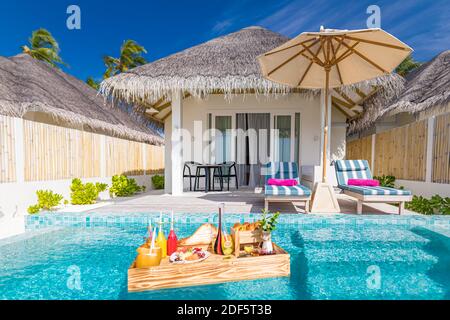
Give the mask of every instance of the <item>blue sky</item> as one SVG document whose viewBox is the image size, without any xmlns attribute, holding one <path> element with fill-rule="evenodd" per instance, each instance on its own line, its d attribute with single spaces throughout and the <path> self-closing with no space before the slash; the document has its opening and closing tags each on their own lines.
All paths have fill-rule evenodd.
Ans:
<svg viewBox="0 0 450 320">
<path fill-rule="evenodd" d="M 442 51 L 450 48 L 450 1 L 446 0 L 425 1 L 427 0 L 352 1 L 318 0 L 314 1 L 292 0 L 199 0 L 183 1 L 179 0 L 115 1 L 54 0 L 50 1 L 22 0 L 18 1 L 1 1 L 0 6 L 0 55 L 9 56 L 19 53 L 21 45 L 25 44 L 32 31 L 40 27 L 47 28 L 55 37 L 60 45 L 62 58 L 71 66 L 66 71 L 83 80 L 90 76 L 100 79 L 105 69 L 101 57 L 107 55 L 117 56 L 120 46 L 125 39 L 134 39 L 148 50 L 147 60 L 152 61 L 167 55 L 218 36 L 252 25 L 260 25 L 288 36 L 294 36 L 300 32 L 318 30 L 321 25 L 331 28 L 350 29 L 365 28 L 368 15 L 365 11 L 369 5 L 378 5 L 381 10 L 381 27 L 408 44 L 415 50 L 414 57 L 421 61 L 426 61 Z M 66 26 L 66 8 L 73 3 L 81 8 L 81 30 L 69 30 Z"/>
</svg>

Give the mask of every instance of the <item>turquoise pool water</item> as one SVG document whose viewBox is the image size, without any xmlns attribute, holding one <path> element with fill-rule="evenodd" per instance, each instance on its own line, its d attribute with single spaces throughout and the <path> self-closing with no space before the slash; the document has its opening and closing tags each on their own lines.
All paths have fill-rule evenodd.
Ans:
<svg viewBox="0 0 450 320">
<path fill-rule="evenodd" d="M 291 278 L 277 278 L 139 293 L 129 294 L 126 289 L 127 269 L 135 256 L 135 249 L 142 241 L 149 215 L 140 214 L 133 218 L 116 216 L 88 216 L 78 215 L 29 217 L 27 234 L 8 239 L 0 240 L 0 299 L 450 299 L 450 238 L 446 235 L 450 229 L 450 221 L 443 219 L 436 222 L 422 218 L 418 219 L 386 217 L 381 218 L 363 217 L 333 217 L 329 218 L 291 215 L 284 217 L 274 235 L 274 240 L 291 254 Z M 184 215 L 177 218 L 176 230 L 179 237 L 188 236 L 203 222 L 212 216 L 199 216 L 195 219 Z M 227 216 L 229 223 L 244 219 L 242 215 Z M 249 219 L 257 219 L 255 215 Z"/>
</svg>

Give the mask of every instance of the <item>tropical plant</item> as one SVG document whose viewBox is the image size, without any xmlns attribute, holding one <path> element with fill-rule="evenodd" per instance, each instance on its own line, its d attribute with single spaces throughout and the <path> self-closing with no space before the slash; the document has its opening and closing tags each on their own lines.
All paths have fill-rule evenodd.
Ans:
<svg viewBox="0 0 450 320">
<path fill-rule="evenodd" d="M 120 52 L 120 56 L 117 58 L 110 56 L 104 56 L 103 60 L 107 68 L 104 74 L 105 79 L 138 66 L 145 64 L 148 61 L 141 55 L 147 52 L 144 47 L 139 44 L 133 40 L 126 40 L 121 47 Z"/>
<path fill-rule="evenodd" d="M 438 195 L 434 195 L 430 199 L 420 196 L 413 196 L 412 201 L 405 203 L 405 207 L 409 210 L 428 215 L 437 214 L 450 215 L 450 197 L 443 198 Z"/>
<path fill-rule="evenodd" d="M 262 212 L 263 212 L 263 216 L 261 220 L 259 221 L 260 225 L 260 228 L 264 231 L 271 232 L 275 230 L 276 228 L 277 221 L 280 214 L 279 212 L 272 214 L 267 210 L 264 209 Z"/>
<path fill-rule="evenodd" d="M 93 77 L 88 77 L 86 80 L 86 84 L 87 84 L 91 87 L 97 91 L 98 91 L 100 86 L 100 82 L 96 81 Z"/>
<path fill-rule="evenodd" d="M 154 189 L 158 190 L 159 189 L 164 189 L 164 176 L 160 175 L 155 175 L 151 178 Z"/>
<path fill-rule="evenodd" d="M 128 178 L 127 176 L 123 175 L 116 175 L 112 177 L 112 185 L 109 190 L 110 190 L 110 194 L 113 196 L 120 196 L 118 197 L 127 196 L 131 196 L 137 193 L 138 192 L 142 191 L 142 187 L 138 185 L 137 186 L 136 180 L 132 178 Z"/>
<path fill-rule="evenodd" d="M 50 190 L 38 190 L 36 193 L 38 200 L 37 204 L 33 205 L 28 208 L 28 213 L 33 214 L 37 213 L 42 210 L 50 211 L 54 209 L 54 207 L 58 206 L 63 198 L 63 196 L 52 191 Z"/>
<path fill-rule="evenodd" d="M 58 65 L 65 65 L 60 56 L 59 55 L 60 50 L 57 42 L 49 31 L 45 29 L 41 28 L 40 29 L 33 31 L 32 35 L 29 39 L 29 45 L 25 45 L 21 46 L 22 51 L 35 59 L 43 61 L 55 67 L 58 67 Z"/>
<path fill-rule="evenodd" d="M 402 75 L 400 76 L 404 77 L 409 73 L 420 66 L 422 64 L 419 62 L 414 60 L 411 55 L 402 61 L 402 62 L 396 69 L 397 74 Z"/>
<path fill-rule="evenodd" d="M 81 180 L 77 178 L 73 179 L 70 187 L 71 193 L 71 203 L 74 205 L 81 205 L 92 204 L 96 203 L 99 193 L 105 191 L 109 185 L 102 183 L 91 183 L 91 182 L 83 184 Z"/>
<path fill-rule="evenodd" d="M 395 188 L 395 182 L 396 178 L 394 176 L 390 175 L 384 175 L 380 176 L 374 176 L 374 179 L 378 180 L 380 182 L 380 186 L 385 187 Z"/>
</svg>

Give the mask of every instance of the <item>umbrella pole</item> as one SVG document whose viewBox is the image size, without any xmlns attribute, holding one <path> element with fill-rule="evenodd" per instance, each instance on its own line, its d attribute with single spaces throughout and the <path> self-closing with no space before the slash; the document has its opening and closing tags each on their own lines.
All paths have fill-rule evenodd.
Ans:
<svg viewBox="0 0 450 320">
<path fill-rule="evenodd" d="M 325 67 L 325 75 L 326 73 L 325 82 L 325 109 L 324 116 L 325 114 L 324 125 L 324 138 L 323 149 L 322 170 L 322 182 L 326 183 L 327 181 L 327 155 L 328 133 L 328 128 L 329 126 L 328 121 L 329 97 L 329 75 L 330 69 L 329 67 Z"/>
<path fill-rule="evenodd" d="M 323 173 L 322 182 L 316 183 L 314 189 L 312 196 L 311 207 L 310 212 L 330 213 L 336 213 L 340 212 L 340 208 L 335 195 L 333 187 L 327 182 L 327 155 L 328 133 L 329 127 L 328 118 L 329 98 L 328 100 L 329 92 L 329 77 L 330 67 L 325 67 L 326 76 L 325 81 L 325 109 L 324 116 L 325 114 L 324 125 L 324 136 L 322 166 Z"/>
</svg>

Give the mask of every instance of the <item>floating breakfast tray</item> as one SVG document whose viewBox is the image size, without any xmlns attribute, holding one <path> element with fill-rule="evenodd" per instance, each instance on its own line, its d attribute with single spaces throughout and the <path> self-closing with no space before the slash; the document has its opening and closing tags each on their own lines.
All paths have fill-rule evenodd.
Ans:
<svg viewBox="0 0 450 320">
<path fill-rule="evenodd" d="M 170 263 L 168 257 L 161 260 L 161 265 L 148 268 L 135 268 L 135 261 L 128 270 L 128 292 L 134 292 L 170 288 L 215 284 L 227 282 L 265 278 L 280 277 L 285 277 L 290 275 L 290 255 L 283 249 L 274 244 L 274 248 L 275 254 L 254 256 L 245 256 L 245 253 L 240 251 L 240 256 L 234 255 L 227 257 L 220 255 L 213 254 L 207 259 L 199 263 L 185 264 L 176 264 Z"/>
</svg>

